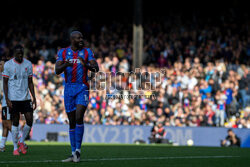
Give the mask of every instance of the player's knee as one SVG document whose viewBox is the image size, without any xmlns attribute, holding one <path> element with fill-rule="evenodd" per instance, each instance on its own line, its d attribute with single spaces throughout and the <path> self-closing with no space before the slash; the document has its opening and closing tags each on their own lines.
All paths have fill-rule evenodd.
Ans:
<svg viewBox="0 0 250 167">
<path fill-rule="evenodd" d="M 76 124 L 80 124 L 79 125 L 83 124 L 83 118 L 82 117 L 80 118 L 76 118 Z"/>
<path fill-rule="evenodd" d="M 7 122 L 3 120 L 2 123 L 2 125 L 3 129 L 7 127 L 8 126 Z"/>
<path fill-rule="evenodd" d="M 11 121 L 7 120 L 9 121 L 5 121 L 3 124 L 3 127 L 10 131 L 11 129 L 12 124 Z"/>
<path fill-rule="evenodd" d="M 70 129 L 75 129 L 76 125 L 76 120 L 75 119 L 69 118 L 69 123 Z"/>
<path fill-rule="evenodd" d="M 26 124 L 30 127 L 32 127 L 33 123 L 32 121 L 26 121 Z"/>
<path fill-rule="evenodd" d="M 2 135 L 3 137 L 7 137 L 8 135 L 8 128 L 3 128 Z"/>
<path fill-rule="evenodd" d="M 68 125 L 70 125 L 70 129 L 75 129 L 76 125 L 75 121 L 73 124 L 73 122 Z"/>
</svg>

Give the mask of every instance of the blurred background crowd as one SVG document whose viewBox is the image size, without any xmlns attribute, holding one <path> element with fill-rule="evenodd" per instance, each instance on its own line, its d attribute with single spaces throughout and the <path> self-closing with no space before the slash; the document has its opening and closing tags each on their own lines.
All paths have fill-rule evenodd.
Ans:
<svg viewBox="0 0 250 167">
<path fill-rule="evenodd" d="M 85 123 L 92 124 L 119 125 L 153 125 L 158 122 L 166 126 L 190 126 L 194 127 L 201 126 L 217 126 L 239 128 L 250 128 L 250 44 L 249 23 L 244 16 L 238 17 L 235 12 L 229 12 L 216 19 L 205 21 L 196 14 L 191 18 L 182 17 L 182 15 L 170 15 L 168 19 L 148 20 L 143 24 L 144 30 L 144 64 L 141 68 L 141 73 L 136 73 L 131 76 L 122 76 L 122 85 L 129 85 L 131 91 L 121 90 L 117 87 L 117 91 L 110 89 L 115 87 L 114 82 L 115 78 L 107 75 L 105 79 L 94 79 L 90 81 L 96 86 L 106 81 L 107 89 L 102 91 L 90 91 L 90 102 L 84 118 Z M 49 124 L 68 124 L 67 117 L 64 109 L 63 90 L 64 81 L 62 76 L 57 76 L 54 71 L 57 50 L 69 45 L 69 33 L 76 29 L 82 31 L 86 39 L 86 46 L 93 50 L 101 71 L 106 73 L 113 72 L 132 72 L 132 56 L 133 52 L 132 37 L 132 24 L 125 24 L 119 21 L 101 25 L 92 24 L 91 20 L 70 20 L 49 18 L 51 19 L 16 19 L 8 25 L 0 27 L 0 54 L 2 59 L 12 56 L 11 48 L 20 42 L 25 46 L 24 56 L 33 63 L 34 80 L 38 106 L 34 113 L 34 122 Z M 155 80 L 146 75 L 140 83 L 151 82 L 155 89 L 151 91 L 141 91 L 135 88 L 141 87 L 135 84 L 130 84 L 131 78 L 137 78 L 142 72 L 155 73 L 162 70 L 166 71 L 164 75 L 156 75 Z M 125 95 L 142 93 L 146 95 L 155 95 L 155 99 L 142 97 L 134 99 L 106 99 L 107 94 L 121 94 Z"/>
</svg>

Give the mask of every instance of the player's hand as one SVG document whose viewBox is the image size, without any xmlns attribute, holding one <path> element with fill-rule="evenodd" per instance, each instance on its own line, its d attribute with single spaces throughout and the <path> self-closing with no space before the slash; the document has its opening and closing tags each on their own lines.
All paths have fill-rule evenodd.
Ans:
<svg viewBox="0 0 250 167">
<path fill-rule="evenodd" d="M 73 62 L 72 64 L 69 60 L 66 60 L 64 63 L 67 67 L 72 66 L 73 66 Z"/>
<path fill-rule="evenodd" d="M 230 136 L 233 138 L 235 138 L 235 134 L 234 133 Z"/>
<path fill-rule="evenodd" d="M 37 107 L 36 98 L 33 98 L 32 104 L 33 108 L 34 111 Z"/>
<path fill-rule="evenodd" d="M 8 99 L 6 99 L 7 106 L 10 108 L 12 108 L 12 102 Z"/>
<path fill-rule="evenodd" d="M 81 58 L 83 57 L 78 57 L 78 58 L 83 66 L 87 65 L 86 64 L 86 62 Z"/>
</svg>

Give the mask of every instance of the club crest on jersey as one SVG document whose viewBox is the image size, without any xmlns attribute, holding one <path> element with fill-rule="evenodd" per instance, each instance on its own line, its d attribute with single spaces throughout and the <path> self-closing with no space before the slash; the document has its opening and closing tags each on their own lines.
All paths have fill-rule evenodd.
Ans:
<svg viewBox="0 0 250 167">
<path fill-rule="evenodd" d="M 25 68 L 25 72 L 27 72 L 27 70 L 29 69 Z"/>
<path fill-rule="evenodd" d="M 83 52 L 79 52 L 79 56 L 83 56 Z"/>
<path fill-rule="evenodd" d="M 68 52 L 68 55 L 71 55 L 71 52 Z"/>
</svg>

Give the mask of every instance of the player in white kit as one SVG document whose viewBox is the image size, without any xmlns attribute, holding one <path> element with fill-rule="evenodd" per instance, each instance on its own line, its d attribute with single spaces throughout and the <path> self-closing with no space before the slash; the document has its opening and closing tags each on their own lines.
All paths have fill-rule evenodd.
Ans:
<svg viewBox="0 0 250 167">
<path fill-rule="evenodd" d="M 20 44 L 14 47 L 14 58 L 8 61 L 4 64 L 3 81 L 3 85 L 6 102 L 11 114 L 12 126 L 12 136 L 14 148 L 13 155 L 20 155 L 19 150 L 23 154 L 27 153 L 24 143 L 25 138 L 26 138 L 30 131 L 33 123 L 33 111 L 36 107 L 36 100 L 33 82 L 32 78 L 33 74 L 31 62 L 23 58 L 23 48 Z M 26 120 L 26 124 L 23 129 L 23 133 L 20 142 L 20 146 L 18 149 L 18 138 L 19 130 L 18 126 L 19 126 L 20 113 L 24 114 Z M 32 96 L 32 100 L 31 102 L 30 92 Z"/>
<path fill-rule="evenodd" d="M 5 150 L 5 146 L 7 139 L 9 131 L 11 131 L 11 118 L 9 110 L 9 108 L 8 108 L 6 103 L 4 94 L 3 93 L 2 104 L 2 137 L 0 145 L 0 152 L 4 152 Z M 0 62 L 0 73 L 4 72 L 3 71 L 4 62 L 8 60 L 2 59 Z M 1 82 L 2 82 L 2 78 L 0 81 Z M 0 89 L 3 90 L 3 88 Z M 2 77 L 1 75 L 0 77 Z M 2 87 L 2 84 L 1 85 Z"/>
</svg>

